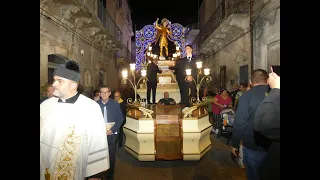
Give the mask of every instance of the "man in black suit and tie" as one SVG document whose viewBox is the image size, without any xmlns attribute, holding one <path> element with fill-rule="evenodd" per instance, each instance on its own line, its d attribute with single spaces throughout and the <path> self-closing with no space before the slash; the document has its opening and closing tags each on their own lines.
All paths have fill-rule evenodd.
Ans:
<svg viewBox="0 0 320 180">
<path fill-rule="evenodd" d="M 152 89 L 152 103 L 155 104 L 156 104 L 156 96 L 157 78 L 157 73 L 162 73 L 162 72 L 159 68 L 155 59 L 150 63 L 148 64 L 147 71 L 147 80 L 148 78 L 147 85 L 147 103 L 150 104 L 151 104 L 150 99 L 150 95 Z"/>
<path fill-rule="evenodd" d="M 193 77 L 196 81 L 197 73 L 198 75 L 198 70 L 196 66 L 196 60 L 197 60 L 192 54 L 192 46 L 188 44 L 185 48 L 186 55 L 187 56 L 177 61 L 174 67 L 170 67 L 169 69 L 174 70 L 176 75 L 176 79 L 177 79 L 180 91 L 181 100 L 180 104 L 185 104 L 187 107 L 190 106 L 189 95 L 189 87 L 191 90 L 191 97 L 197 98 L 196 90 L 196 86 L 192 79 Z M 191 69 L 191 73 L 192 73 L 190 77 L 187 77 L 187 81 L 185 80 L 186 76 L 186 69 Z"/>
</svg>

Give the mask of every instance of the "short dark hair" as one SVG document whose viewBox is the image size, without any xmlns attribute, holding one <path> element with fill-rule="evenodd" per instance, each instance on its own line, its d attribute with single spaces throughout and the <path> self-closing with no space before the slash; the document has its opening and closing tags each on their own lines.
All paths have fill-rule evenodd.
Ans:
<svg viewBox="0 0 320 180">
<path fill-rule="evenodd" d="M 104 85 L 102 86 L 101 86 L 99 90 L 101 90 L 103 88 L 107 88 L 110 93 L 111 91 L 111 90 L 108 86 Z"/>
<path fill-rule="evenodd" d="M 268 74 L 265 70 L 261 69 L 258 69 L 254 70 L 251 74 L 251 83 L 255 84 L 260 83 L 267 83 L 268 75 Z"/>
<path fill-rule="evenodd" d="M 188 44 L 189 45 L 184 46 L 186 47 L 184 48 L 189 47 L 192 49 L 194 48 L 192 46 Z"/>
</svg>

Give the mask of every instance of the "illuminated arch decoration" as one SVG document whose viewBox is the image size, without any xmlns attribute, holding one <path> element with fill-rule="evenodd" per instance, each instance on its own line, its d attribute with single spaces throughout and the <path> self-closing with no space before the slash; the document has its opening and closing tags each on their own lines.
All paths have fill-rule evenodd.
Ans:
<svg viewBox="0 0 320 180">
<path fill-rule="evenodd" d="M 146 62 L 146 57 L 145 53 L 147 49 L 149 43 L 153 44 L 156 40 L 157 31 L 155 26 L 155 22 L 154 21 L 153 25 L 148 25 L 144 26 L 141 30 L 137 31 L 136 32 L 135 38 L 136 46 L 136 70 L 140 70 L 141 69 L 141 65 Z M 182 47 L 185 47 L 185 40 L 188 36 L 190 29 L 188 28 L 183 27 L 181 24 L 177 23 L 171 24 L 170 20 L 168 25 L 171 25 L 172 36 L 168 35 L 167 36 L 168 39 L 176 44 L 177 43 L 182 50 L 182 56 L 186 55 L 185 54 L 185 49 Z"/>
</svg>

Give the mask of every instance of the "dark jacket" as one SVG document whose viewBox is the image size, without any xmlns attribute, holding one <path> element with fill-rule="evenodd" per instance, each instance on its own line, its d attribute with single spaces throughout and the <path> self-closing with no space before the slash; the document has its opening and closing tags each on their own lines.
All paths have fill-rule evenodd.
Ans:
<svg viewBox="0 0 320 180">
<path fill-rule="evenodd" d="M 104 113 L 104 106 L 106 106 L 107 112 L 107 119 L 109 123 L 111 122 L 115 122 L 115 124 L 111 129 L 111 130 L 113 133 L 118 132 L 122 124 L 124 119 L 123 120 L 123 115 L 121 111 L 119 103 L 114 100 L 109 98 L 108 102 L 105 104 L 102 103 L 102 99 L 101 99 L 96 102 L 100 105 L 101 109 L 103 115 Z"/>
<path fill-rule="evenodd" d="M 241 96 L 239 100 L 239 104 L 236 111 L 234 123 L 232 131 L 232 146 L 235 148 L 239 148 L 240 141 L 243 140 L 243 146 L 249 149 L 256 151 L 266 151 L 268 146 L 268 142 L 264 142 L 267 144 L 260 143 L 264 146 L 261 147 L 256 145 L 254 138 L 255 134 L 254 133 L 254 119 L 257 108 L 266 96 L 268 92 L 268 85 L 259 85 L 253 87 L 248 91 Z"/>
<path fill-rule="evenodd" d="M 147 78 L 149 82 L 157 83 L 157 73 L 162 73 L 162 72 L 156 64 L 152 62 L 153 63 L 149 63 L 147 69 Z"/>
<path fill-rule="evenodd" d="M 257 109 L 256 114 L 254 121 L 255 130 L 257 131 L 256 133 L 267 138 L 272 142 L 268 149 L 268 153 L 265 160 L 262 164 L 259 171 L 260 177 L 264 180 L 275 180 L 280 179 L 280 89 L 272 89 L 267 97 L 263 101 Z M 258 145 L 259 140 L 256 139 Z"/>
<path fill-rule="evenodd" d="M 176 78 L 178 82 L 179 81 L 183 82 L 186 76 L 186 72 L 185 70 L 189 68 L 191 69 L 191 72 L 194 79 L 196 80 L 197 74 L 198 74 L 198 70 L 196 64 L 197 58 L 193 56 L 192 55 L 191 62 L 185 57 L 181 59 L 176 62 L 175 66 L 171 67 L 168 68 L 175 71 Z"/>
<path fill-rule="evenodd" d="M 123 101 L 120 103 L 119 104 L 123 117 L 124 121 L 123 119 L 122 127 L 126 122 L 126 103 L 127 102 Z"/>
</svg>

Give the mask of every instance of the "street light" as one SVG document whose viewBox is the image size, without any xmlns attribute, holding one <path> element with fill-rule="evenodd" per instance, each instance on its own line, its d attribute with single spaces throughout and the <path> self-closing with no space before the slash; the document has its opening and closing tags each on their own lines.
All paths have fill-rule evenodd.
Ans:
<svg viewBox="0 0 320 180">
<path fill-rule="evenodd" d="M 204 79 L 206 82 L 210 82 L 212 79 L 210 75 L 209 77 L 210 71 L 208 68 L 204 69 L 204 75 L 199 82 L 199 77 L 201 73 L 202 63 L 203 62 L 200 61 L 196 62 L 196 63 L 198 71 L 197 79 L 195 80 L 193 77 L 192 79 L 196 86 L 197 94 L 197 99 L 195 104 L 198 105 L 202 103 L 205 103 L 204 98 L 201 101 L 199 98 L 199 93 L 201 84 L 203 81 Z M 191 69 L 186 69 L 186 76 L 185 80 L 188 81 L 188 77 L 192 76 L 191 75 Z M 195 97 L 192 97 L 191 99 L 191 103 L 193 103 L 195 101 Z"/>
<path fill-rule="evenodd" d="M 129 81 L 133 88 L 134 89 L 135 97 L 134 101 L 132 103 L 132 99 L 130 98 L 127 99 L 127 103 L 130 105 L 138 106 L 142 106 L 140 104 L 140 98 L 138 101 L 137 96 L 137 89 L 139 84 L 141 80 L 149 80 L 146 77 L 146 69 L 142 69 L 141 72 L 141 79 L 140 77 L 138 81 L 136 84 L 135 69 L 135 65 L 133 62 L 130 66 L 131 73 L 133 77 L 133 83 L 128 77 L 128 72 L 125 68 L 122 72 L 122 83 L 125 84 Z"/>
</svg>

